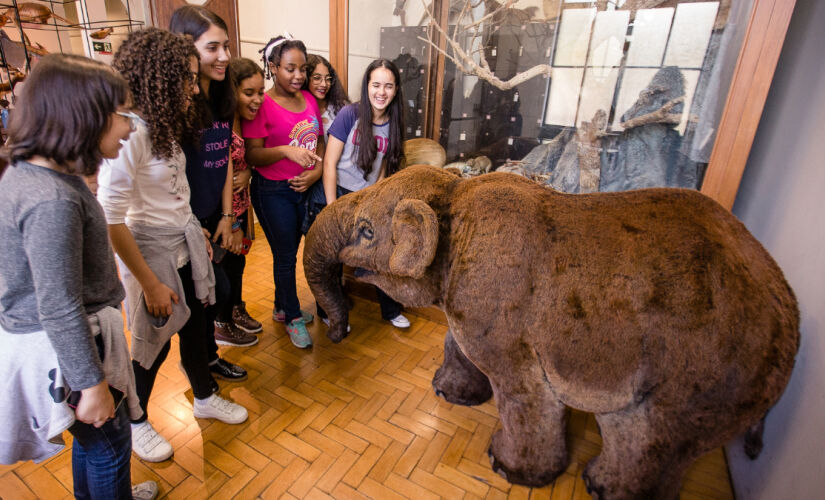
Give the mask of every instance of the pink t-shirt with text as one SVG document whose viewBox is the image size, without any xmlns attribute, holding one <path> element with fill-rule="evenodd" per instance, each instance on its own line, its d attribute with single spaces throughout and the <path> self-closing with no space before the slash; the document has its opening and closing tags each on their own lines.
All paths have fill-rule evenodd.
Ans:
<svg viewBox="0 0 825 500">
<path fill-rule="evenodd" d="M 320 112 L 315 99 L 309 92 L 301 90 L 307 104 L 304 110 L 296 113 L 285 109 L 278 104 L 267 94 L 255 118 L 250 121 L 243 120 L 242 131 L 245 139 L 264 138 L 264 147 L 272 147 L 290 145 L 316 151 L 319 137 L 323 137 L 324 132 Z M 306 169 L 288 158 L 284 158 L 272 164 L 257 167 L 257 171 L 266 178 L 272 180 L 288 180 L 302 173 Z M 314 164 L 307 169 L 315 169 Z"/>
</svg>

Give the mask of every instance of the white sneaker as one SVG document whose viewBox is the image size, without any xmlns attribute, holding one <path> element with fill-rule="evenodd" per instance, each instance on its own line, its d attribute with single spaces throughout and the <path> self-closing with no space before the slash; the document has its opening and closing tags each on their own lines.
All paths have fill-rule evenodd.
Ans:
<svg viewBox="0 0 825 500">
<path fill-rule="evenodd" d="M 154 500 L 158 493 L 158 484 L 154 481 L 150 480 L 132 486 L 131 491 L 133 500 Z"/>
<path fill-rule="evenodd" d="M 330 324 L 330 320 L 327 318 L 321 318 L 323 323 L 324 323 L 328 328 Z M 350 333 L 351 331 L 351 325 L 348 324 L 347 327 L 347 333 Z"/>
<path fill-rule="evenodd" d="M 173 455 L 173 450 L 170 444 L 166 439 L 159 435 L 147 420 L 139 424 L 132 424 L 132 451 L 141 459 L 148 462 L 160 462 L 168 459 Z"/>
<path fill-rule="evenodd" d="M 213 418 L 228 424 L 238 424 L 247 420 L 248 416 L 247 410 L 242 406 L 224 399 L 214 394 L 208 398 L 202 400 L 195 398 L 193 406 L 193 410 L 195 418 Z"/>
<path fill-rule="evenodd" d="M 401 314 L 389 320 L 392 325 L 397 328 L 407 328 L 411 326 L 410 321 L 406 317 Z"/>
</svg>

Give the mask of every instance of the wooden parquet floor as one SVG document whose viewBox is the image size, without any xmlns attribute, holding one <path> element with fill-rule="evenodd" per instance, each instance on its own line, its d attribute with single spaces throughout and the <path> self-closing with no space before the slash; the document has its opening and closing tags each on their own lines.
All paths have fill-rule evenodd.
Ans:
<svg viewBox="0 0 825 500">
<path fill-rule="evenodd" d="M 594 417 L 574 410 L 569 418 L 568 439 L 572 464 L 552 485 L 537 490 L 511 485 L 491 470 L 486 452 L 492 435 L 499 425 L 496 408 L 492 402 L 473 408 L 452 405 L 435 396 L 430 382 L 442 359 L 446 325 L 411 314 L 412 328 L 402 331 L 381 320 L 377 304 L 357 298 L 350 317 L 353 332 L 342 344 L 334 345 L 325 336 L 325 326 L 317 319 L 309 328 L 316 345 L 310 350 L 300 350 L 291 345 L 282 325 L 271 320 L 273 289 L 270 251 L 260 231 L 247 262 L 244 295 L 249 313 L 265 324 L 258 345 L 248 348 L 222 348 L 221 355 L 249 370 L 249 380 L 239 383 L 221 382 L 221 393 L 248 408 L 250 419 L 240 426 L 193 418 L 191 389 L 179 367 L 176 346 L 160 371 L 149 409 L 150 421 L 176 450 L 172 459 L 159 464 L 144 463 L 133 455 L 132 468 L 133 483 L 153 479 L 160 485 L 160 498 L 179 499 L 223 498 L 394 499 L 590 499 L 580 475 L 586 462 L 600 451 L 601 441 Z M 29 462 L 0 468 L 0 498 L 11 499 L 72 497 L 71 456 L 68 449 L 39 465 Z M 695 463 L 684 480 L 681 499 L 733 499 L 724 452 L 719 448 Z M 314 300 L 299 269 L 299 296 L 305 309 L 314 310 Z"/>
</svg>

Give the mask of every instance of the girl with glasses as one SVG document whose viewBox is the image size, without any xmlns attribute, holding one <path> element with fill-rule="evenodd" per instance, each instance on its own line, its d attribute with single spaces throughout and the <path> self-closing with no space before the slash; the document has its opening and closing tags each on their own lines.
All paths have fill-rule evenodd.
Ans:
<svg viewBox="0 0 825 500">
<path fill-rule="evenodd" d="M 324 57 L 314 54 L 309 54 L 307 58 L 306 72 L 308 76 L 303 90 L 308 90 L 315 98 L 319 108 L 324 128 L 326 142 L 328 138 L 328 130 L 338 112 L 350 102 L 338 77 L 337 73 L 330 63 Z"/>
<path fill-rule="evenodd" d="M 73 435 L 72 468 L 74 494 L 77 498 L 150 499 L 158 493 L 154 481 L 130 487 L 131 433 L 128 419 L 141 417 L 119 306 L 124 294 L 109 241 L 104 213 L 81 176 L 94 176 L 102 159 L 117 158 L 123 142 L 131 136 L 131 124 L 127 114 L 130 101 L 128 84 L 105 64 L 78 56 L 53 54 L 42 58 L 28 77 L 9 126 L 10 165 L 0 179 L 0 277 L 0 464 L 11 464 L 20 460 L 45 460 L 63 448 L 62 433 L 66 429 Z"/>
<path fill-rule="evenodd" d="M 194 140 L 196 132 L 193 100 L 200 88 L 192 84 L 191 75 L 198 67 L 198 53 L 191 41 L 164 30 L 149 28 L 131 34 L 115 54 L 113 65 L 127 80 L 133 93 L 137 128 L 116 159 L 106 162 L 99 178 L 98 197 L 107 216 L 112 243 L 122 263 L 121 274 L 126 287 L 129 328 L 133 335 L 132 356 L 140 404 L 145 413 L 159 368 L 168 355 L 171 335 L 179 334 L 181 363 L 192 387 L 194 416 L 200 418 L 215 418 L 227 423 L 240 423 L 248 418 L 245 408 L 216 396 L 216 384 L 209 371 L 206 345 L 203 340 L 206 318 L 204 307 L 215 302 L 215 282 L 209 254 L 211 247 L 190 207 L 190 187 L 187 179 L 186 162 L 180 143 Z M 157 433 L 145 414 L 132 422 L 133 451 L 143 460 L 156 462 L 168 459 L 174 453 L 169 442 Z"/>
</svg>

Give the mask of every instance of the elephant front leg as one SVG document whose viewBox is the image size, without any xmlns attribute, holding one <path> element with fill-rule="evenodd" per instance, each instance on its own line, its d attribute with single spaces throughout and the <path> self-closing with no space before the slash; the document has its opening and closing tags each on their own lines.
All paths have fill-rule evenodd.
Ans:
<svg viewBox="0 0 825 500">
<path fill-rule="evenodd" d="M 444 361 L 442 365 L 437 371 L 432 382 L 436 394 L 451 403 L 469 406 L 481 404 L 489 400 L 492 395 L 492 390 L 489 380 L 463 353 L 453 338 L 452 333 L 448 330 L 445 338 L 444 353 Z"/>
<path fill-rule="evenodd" d="M 500 374 L 501 380 L 496 377 L 491 377 L 502 427 L 493 437 L 489 452 L 492 468 L 511 483 L 537 487 L 549 484 L 566 469 L 569 461 L 565 441 L 565 432 L 567 417 L 567 409 L 553 394 L 539 367 L 519 373 L 511 372 Z"/>
</svg>

